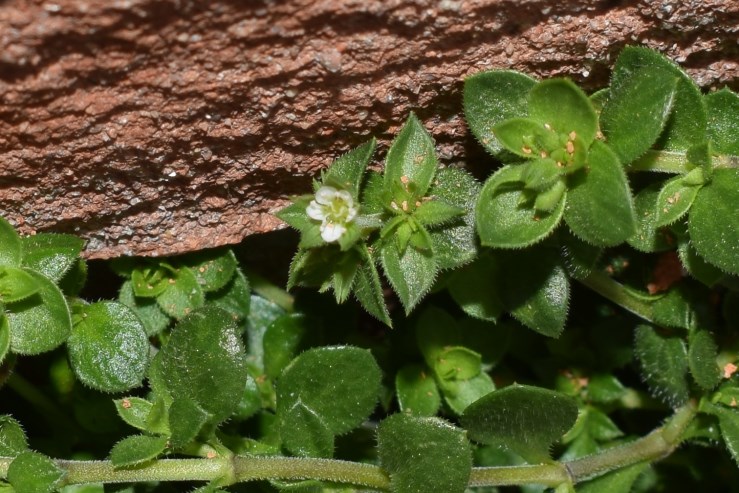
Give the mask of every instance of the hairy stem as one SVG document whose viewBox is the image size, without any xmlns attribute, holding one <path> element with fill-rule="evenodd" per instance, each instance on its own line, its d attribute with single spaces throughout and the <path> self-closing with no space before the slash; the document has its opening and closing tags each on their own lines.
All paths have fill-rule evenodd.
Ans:
<svg viewBox="0 0 739 493">
<path fill-rule="evenodd" d="M 579 280 L 582 284 L 616 304 L 647 321 L 654 324 L 654 321 L 651 304 L 636 297 L 627 290 L 623 285 L 609 277 L 605 272 L 594 270 L 586 277 Z"/>
<path fill-rule="evenodd" d="M 380 490 L 389 490 L 390 478 L 379 466 L 338 460 L 282 457 L 246 457 L 242 456 L 205 459 L 162 459 L 134 468 L 116 468 L 108 461 L 80 461 L 56 460 L 57 465 L 67 472 L 62 483 L 69 484 L 162 481 L 217 481 L 223 484 L 269 479 L 294 480 L 312 479 L 352 485 Z M 666 424 L 638 440 L 569 462 L 519 466 L 481 467 L 472 469 L 469 481 L 469 487 L 538 484 L 553 486 L 567 482 L 577 483 L 617 469 L 643 462 L 657 460 L 669 455 L 680 443 L 682 435 L 696 413 L 696 405 L 692 402 L 678 410 Z M 12 458 L 0 458 L 0 479 L 5 478 Z"/>
</svg>

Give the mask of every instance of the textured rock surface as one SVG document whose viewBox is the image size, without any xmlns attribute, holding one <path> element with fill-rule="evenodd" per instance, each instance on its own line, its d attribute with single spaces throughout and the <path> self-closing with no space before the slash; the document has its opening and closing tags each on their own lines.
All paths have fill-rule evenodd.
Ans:
<svg viewBox="0 0 739 493">
<path fill-rule="evenodd" d="M 288 2 L 123 0 L 5 0 L 0 9 L 0 213 L 27 233 L 50 230 L 79 233 L 88 239 L 87 255 L 93 259 L 127 254 L 160 255 L 237 242 L 249 234 L 281 227 L 271 213 L 283 205 L 289 195 L 308 191 L 310 179 L 340 153 L 374 135 L 381 139 L 380 157 L 393 133 L 413 109 L 435 136 L 442 159 L 448 164 L 476 149 L 461 120 L 460 89 L 463 76 L 483 69 L 509 67 L 542 76 L 565 75 L 592 88 L 605 83 L 611 62 L 625 44 L 641 43 L 658 49 L 679 62 L 705 87 L 736 86 L 738 78 L 737 51 L 739 3 L 733 0 L 583 1 L 504 0 L 472 1 L 293 0 Z"/>
</svg>

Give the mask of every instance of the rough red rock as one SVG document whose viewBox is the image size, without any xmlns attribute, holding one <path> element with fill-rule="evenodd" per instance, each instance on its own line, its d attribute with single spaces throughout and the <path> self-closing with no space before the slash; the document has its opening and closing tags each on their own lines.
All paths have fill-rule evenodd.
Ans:
<svg viewBox="0 0 739 493">
<path fill-rule="evenodd" d="M 549 1 L 354 0 L 233 1 L 97 0 L 5 0 L 0 5 L 0 211 L 24 233 L 49 230 L 77 233 L 88 239 L 86 255 L 95 259 L 128 254 L 163 255 L 237 242 L 247 235 L 281 227 L 271 213 L 283 206 L 288 196 L 309 190 L 310 179 L 340 153 L 374 135 L 381 139 L 380 156 L 410 110 L 416 111 L 436 139 L 444 163 L 458 162 L 476 151 L 461 118 L 460 92 L 463 76 L 490 68 L 512 68 L 541 76 L 568 76 L 592 89 L 605 83 L 613 59 L 626 44 L 646 44 L 681 63 L 702 87 L 736 86 L 739 2 L 733 0 Z"/>
</svg>

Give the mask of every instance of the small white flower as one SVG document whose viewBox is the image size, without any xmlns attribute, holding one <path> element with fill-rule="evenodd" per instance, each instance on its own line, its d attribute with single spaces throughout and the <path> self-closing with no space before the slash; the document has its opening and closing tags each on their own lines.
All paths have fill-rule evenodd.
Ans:
<svg viewBox="0 0 739 493">
<path fill-rule="evenodd" d="M 347 230 L 347 225 L 354 219 L 357 214 L 357 207 L 355 207 L 351 196 L 348 192 L 328 186 L 321 186 L 315 194 L 315 199 L 311 201 L 306 209 L 306 213 L 310 218 L 321 222 L 320 230 L 322 239 L 329 243 L 337 241 Z"/>
</svg>

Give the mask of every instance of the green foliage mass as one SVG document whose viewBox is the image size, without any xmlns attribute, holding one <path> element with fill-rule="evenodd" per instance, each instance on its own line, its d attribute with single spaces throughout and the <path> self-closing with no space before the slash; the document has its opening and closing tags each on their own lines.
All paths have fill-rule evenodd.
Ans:
<svg viewBox="0 0 739 493">
<path fill-rule="evenodd" d="M 610 87 L 589 95 L 565 77 L 540 81 L 518 72 L 499 70 L 476 73 L 464 80 L 464 115 L 470 130 L 491 157 L 489 174 L 482 183 L 458 166 L 442 164 L 425 123 L 412 113 L 386 150 L 382 167 L 374 162 L 377 145 L 373 138 L 334 160 L 314 183 L 312 193 L 297 197 L 277 215 L 298 232 L 297 251 L 286 274 L 289 293 L 249 270 L 248 254 L 223 248 L 163 259 L 119 258 L 109 264 L 118 279 L 116 300 L 100 300 L 94 285 L 87 291 L 82 239 L 49 232 L 21 238 L 9 222 L 0 217 L 0 493 L 105 492 L 116 482 L 129 492 L 172 491 L 171 481 L 204 482 L 196 491 L 461 493 L 517 486 L 529 493 L 551 488 L 556 492 L 739 491 L 739 353 L 736 334 L 739 329 L 739 97 L 727 88 L 704 95 L 687 74 L 663 55 L 642 47 L 627 47 L 615 61 Z"/>
</svg>

